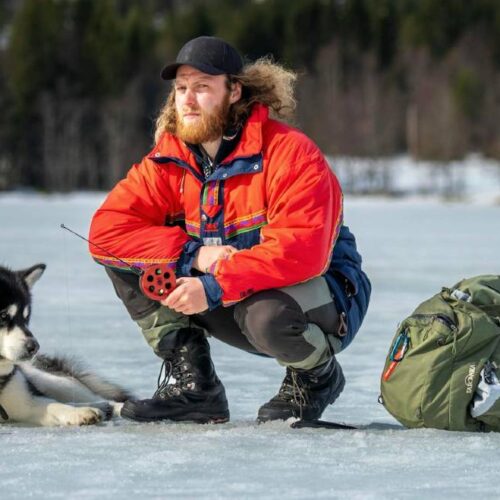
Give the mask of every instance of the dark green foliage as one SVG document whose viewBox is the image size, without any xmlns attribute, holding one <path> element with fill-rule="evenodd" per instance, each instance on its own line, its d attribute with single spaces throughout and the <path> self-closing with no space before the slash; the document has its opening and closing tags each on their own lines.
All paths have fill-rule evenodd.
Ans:
<svg viewBox="0 0 500 500">
<path fill-rule="evenodd" d="M 58 50 L 63 19 L 62 12 L 62 6 L 51 0 L 26 0 L 23 6 L 18 12 L 13 22 L 11 36 L 7 56 L 6 73 L 8 85 L 15 104 L 21 111 L 29 107 L 37 93 L 50 88 L 55 80 L 58 68 L 56 54 Z"/>
<path fill-rule="evenodd" d="M 350 40 L 354 41 L 358 48 L 362 51 L 367 51 L 370 49 L 372 40 L 372 29 L 369 10 L 370 0 L 352 0 L 346 3 L 340 11 L 340 38 L 346 41 Z"/>
<path fill-rule="evenodd" d="M 101 0 L 97 2 L 89 0 L 91 6 L 81 47 L 81 60 L 82 66 L 85 70 L 81 75 L 86 88 L 89 92 L 93 90 L 98 95 L 107 94 L 119 90 L 122 82 L 124 35 L 123 23 L 117 17 L 113 0 Z"/>
<path fill-rule="evenodd" d="M 390 0 L 381 0 L 371 4 L 372 9 L 371 16 L 371 27 L 373 35 L 373 42 L 377 57 L 377 60 L 380 68 L 385 68 L 391 65 L 398 49 L 399 26 L 400 18 L 394 1 Z"/>
<path fill-rule="evenodd" d="M 1 3 L 0 4 L 0 28 L 7 24 L 8 20 L 8 12 L 6 6 Z"/>
<path fill-rule="evenodd" d="M 252 3 L 248 2 L 247 5 L 241 7 L 241 13 L 237 16 L 235 11 L 233 14 L 235 23 L 227 26 L 221 26 L 221 31 L 227 33 L 228 38 L 234 41 L 244 55 L 250 60 L 254 60 L 260 57 L 271 55 L 276 59 L 282 59 L 284 55 L 283 52 L 285 23 L 284 22 L 284 13 L 287 9 L 286 2 L 279 0 L 270 0 L 269 2 L 263 3 Z"/>
<path fill-rule="evenodd" d="M 79 140 L 103 162 L 109 162 L 106 139 L 113 132 L 101 133 L 101 127 L 110 127 L 109 105 L 118 113 L 120 99 L 144 118 L 134 125 L 136 135 L 144 138 L 151 134 L 151 119 L 166 90 L 158 78 L 161 67 L 174 58 L 179 48 L 193 36 L 218 35 L 233 43 L 249 61 L 269 55 L 286 66 L 317 77 L 325 70 L 318 62 L 319 50 L 338 50 L 337 68 L 329 68 L 332 83 L 345 92 L 359 85 L 368 60 L 376 78 L 396 81 L 402 92 L 409 92 L 410 71 L 403 62 L 407 54 L 418 49 L 430 54 L 437 65 L 467 36 L 473 33 L 481 42 L 483 50 L 478 56 L 493 61 L 500 69 L 500 2 L 495 0 L 157 0 L 9 0 L 0 4 L 0 163 L 14 165 L 18 182 L 46 188 L 41 166 L 31 166 L 31 156 L 53 151 L 43 142 L 46 124 L 57 115 L 62 124 L 85 108 Z M 457 108 L 468 121 L 482 119 L 481 109 L 486 108 L 484 94 L 490 89 L 465 61 L 461 71 L 455 68 L 445 83 Z M 97 186 L 88 181 L 89 187 L 104 187 L 100 179 Z M 497 96 L 490 97 L 488 102 L 495 102 Z M 107 178 L 99 174 L 94 179 Z M 54 105 L 53 116 L 48 112 Z"/>
<path fill-rule="evenodd" d="M 320 48 L 334 37 L 336 25 L 335 20 L 335 5 L 331 2 L 319 2 L 316 0 L 307 0 L 303 2 L 291 2 L 288 7 L 283 9 L 287 14 L 284 24 L 285 29 L 284 34 L 285 43 L 283 49 L 285 59 L 289 61 L 291 65 L 304 65 L 310 70 L 314 69 L 315 56 Z"/>
<path fill-rule="evenodd" d="M 401 22 L 404 41 L 408 44 L 414 46 L 422 46 L 428 48 L 435 57 L 439 58 L 445 55 L 447 51 L 451 49 L 462 36 L 473 29 L 479 27 L 485 38 L 497 56 L 500 56 L 500 3 L 496 0 L 448 0 L 444 1 L 432 0 L 403 0 L 399 4 L 402 15 Z"/>
<path fill-rule="evenodd" d="M 203 3 L 199 2 L 193 8 L 177 11 L 173 11 L 166 19 L 166 34 L 173 42 L 179 48 L 189 40 L 193 38 L 193 34 L 202 35 L 214 35 L 215 27 L 214 22 L 212 19 L 213 13 Z"/>
<path fill-rule="evenodd" d="M 444 55 L 447 50 L 454 44 L 465 29 L 473 11 L 472 2 L 465 0 L 449 0 L 440 2 L 433 0 L 421 0 L 417 2 L 409 2 L 412 8 L 404 18 L 407 37 L 407 42 L 416 45 L 427 46 L 435 56 L 439 57 Z"/>
<path fill-rule="evenodd" d="M 480 114 L 483 98 L 484 90 L 484 85 L 475 72 L 467 68 L 461 68 L 451 83 L 454 101 L 457 107 L 467 118 L 472 119 L 476 118 Z"/>
<path fill-rule="evenodd" d="M 135 4 L 128 12 L 125 18 L 123 36 L 123 79 L 127 81 L 146 67 L 151 66 L 156 63 L 154 56 L 154 48 L 156 36 L 151 24 L 152 17 L 151 13 Z"/>
</svg>

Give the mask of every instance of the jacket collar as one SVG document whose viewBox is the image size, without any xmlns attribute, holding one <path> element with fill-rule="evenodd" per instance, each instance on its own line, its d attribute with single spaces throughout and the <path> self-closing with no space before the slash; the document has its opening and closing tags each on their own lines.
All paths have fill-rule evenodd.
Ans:
<svg viewBox="0 0 500 500">
<path fill-rule="evenodd" d="M 243 129 L 241 139 L 233 151 L 224 161 L 224 163 L 228 163 L 237 158 L 254 156 L 262 152 L 263 141 L 262 132 L 263 127 L 268 118 L 268 107 L 262 104 L 258 103 L 253 106 L 252 111 Z"/>
</svg>

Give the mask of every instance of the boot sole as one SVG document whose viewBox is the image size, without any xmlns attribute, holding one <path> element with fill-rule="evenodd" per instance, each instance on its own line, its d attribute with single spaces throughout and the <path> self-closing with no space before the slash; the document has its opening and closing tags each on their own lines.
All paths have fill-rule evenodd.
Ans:
<svg viewBox="0 0 500 500">
<path fill-rule="evenodd" d="M 121 411 L 121 416 L 124 418 L 135 421 L 144 422 L 169 421 L 180 422 L 192 422 L 202 424 L 218 424 L 227 423 L 230 419 L 229 412 L 217 415 L 201 413 L 202 412 L 193 412 L 177 416 L 161 417 L 145 417 L 137 414 L 131 409 L 124 406 Z"/>
</svg>

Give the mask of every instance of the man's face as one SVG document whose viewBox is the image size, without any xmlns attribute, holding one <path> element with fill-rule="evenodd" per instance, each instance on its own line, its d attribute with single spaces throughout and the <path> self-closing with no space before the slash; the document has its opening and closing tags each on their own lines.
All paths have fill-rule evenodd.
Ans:
<svg viewBox="0 0 500 500">
<path fill-rule="evenodd" d="M 177 70 L 175 85 L 175 102 L 177 118 L 177 136 L 186 142 L 197 144 L 214 141 L 222 137 L 227 124 L 227 118 L 230 105 L 241 97 L 241 88 L 237 83 L 232 90 L 227 89 L 227 75 L 208 75 L 190 66 L 184 65 Z"/>
</svg>

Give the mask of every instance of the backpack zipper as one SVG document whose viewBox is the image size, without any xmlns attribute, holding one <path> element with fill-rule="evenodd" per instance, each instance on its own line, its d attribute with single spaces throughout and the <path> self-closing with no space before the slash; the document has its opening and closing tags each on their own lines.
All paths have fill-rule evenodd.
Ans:
<svg viewBox="0 0 500 500">
<path fill-rule="evenodd" d="M 441 314 L 436 314 L 435 317 L 437 320 L 449 327 L 453 331 L 457 330 L 457 327 L 453 321 L 448 316 Z"/>
<path fill-rule="evenodd" d="M 440 313 L 436 313 L 438 314 L 415 314 L 410 317 L 415 318 L 428 318 L 434 320 L 436 320 L 448 327 L 453 331 L 457 330 L 457 326 L 455 324 L 452 319 L 445 315 Z"/>
</svg>

